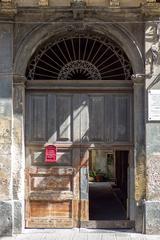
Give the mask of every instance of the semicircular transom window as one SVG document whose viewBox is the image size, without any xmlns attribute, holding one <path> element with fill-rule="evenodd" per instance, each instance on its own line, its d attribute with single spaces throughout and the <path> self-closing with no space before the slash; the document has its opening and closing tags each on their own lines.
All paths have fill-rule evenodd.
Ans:
<svg viewBox="0 0 160 240">
<path fill-rule="evenodd" d="M 127 56 L 123 50 L 114 42 L 108 38 L 84 36 L 78 35 L 79 36 L 65 38 L 54 41 L 52 41 L 39 49 L 32 58 L 27 68 L 26 75 L 28 80 L 130 80 L 133 72 L 130 62 Z"/>
</svg>

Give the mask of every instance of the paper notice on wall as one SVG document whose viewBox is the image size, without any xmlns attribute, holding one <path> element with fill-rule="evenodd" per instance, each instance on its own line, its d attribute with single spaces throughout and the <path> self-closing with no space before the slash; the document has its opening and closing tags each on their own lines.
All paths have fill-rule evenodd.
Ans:
<svg viewBox="0 0 160 240">
<path fill-rule="evenodd" d="M 148 120 L 151 121 L 160 121 L 160 90 L 149 90 L 148 93 Z"/>
</svg>

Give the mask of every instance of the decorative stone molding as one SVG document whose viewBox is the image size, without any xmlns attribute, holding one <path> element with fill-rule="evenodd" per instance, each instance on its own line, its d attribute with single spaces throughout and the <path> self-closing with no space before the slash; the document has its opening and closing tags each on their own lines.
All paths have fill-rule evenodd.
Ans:
<svg viewBox="0 0 160 240">
<path fill-rule="evenodd" d="M 1 5 L 7 7 L 13 6 L 12 5 L 12 0 L 1 0 Z"/>
<path fill-rule="evenodd" d="M 149 8 L 156 8 L 158 10 L 159 7 L 160 9 L 160 1 L 154 0 L 146 0 L 148 1 L 144 2 L 144 5 Z"/>
<path fill-rule="evenodd" d="M 145 76 L 146 78 L 145 74 L 133 74 L 131 78 L 134 84 L 143 84 L 145 80 Z"/>
<path fill-rule="evenodd" d="M 84 18 L 84 10 L 86 6 L 86 2 L 83 0 L 71 0 L 70 4 L 73 11 L 73 18 L 77 20 L 80 20 Z"/>
<path fill-rule="evenodd" d="M 39 6 L 45 7 L 49 5 L 49 4 L 48 0 L 39 0 Z"/>
<path fill-rule="evenodd" d="M 71 3 L 71 7 L 78 8 L 82 8 L 86 6 L 86 1 L 84 0 L 71 0 L 70 5 Z"/>
<path fill-rule="evenodd" d="M 110 0 L 110 7 L 120 7 L 120 1 L 116 0 Z"/>
<path fill-rule="evenodd" d="M 4 14 L 5 15 L 9 15 L 11 16 L 17 13 L 17 10 L 16 9 L 14 0 L 1 0 L 0 3 L 0 11 L 2 18 Z"/>
<path fill-rule="evenodd" d="M 151 49 L 152 57 L 153 64 L 158 64 L 160 61 L 159 57 L 160 58 L 159 54 L 160 56 L 160 22 L 157 22 L 156 27 L 156 34 L 155 32 L 156 37 L 156 41 L 153 45 L 152 43 Z"/>
<path fill-rule="evenodd" d="M 27 80 L 25 76 L 18 75 L 14 75 L 13 80 L 13 85 L 15 86 L 19 85 L 17 86 L 24 86 L 24 88 Z"/>
</svg>

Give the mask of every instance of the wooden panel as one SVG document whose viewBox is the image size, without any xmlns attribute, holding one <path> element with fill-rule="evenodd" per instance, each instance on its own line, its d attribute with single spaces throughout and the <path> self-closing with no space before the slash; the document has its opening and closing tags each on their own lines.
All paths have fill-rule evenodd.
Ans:
<svg viewBox="0 0 160 240">
<path fill-rule="evenodd" d="M 72 219 L 68 218 L 69 219 L 65 218 L 67 219 L 63 218 L 61 219 L 56 218 L 56 219 L 50 217 L 42 218 L 44 217 L 40 218 L 41 217 L 37 218 L 32 218 L 27 221 L 26 222 L 26 226 L 30 228 L 42 228 L 40 229 L 47 228 L 62 228 L 60 229 L 65 228 L 71 228 L 73 227 L 73 223 Z"/>
<path fill-rule="evenodd" d="M 53 217 L 55 218 L 60 217 L 67 218 L 71 218 L 72 214 L 72 205 L 71 201 L 61 202 L 53 202 L 31 201 L 30 206 L 30 211 L 31 217 Z"/>
<path fill-rule="evenodd" d="M 113 115 L 114 101 L 113 101 L 114 99 L 112 95 L 113 94 L 106 94 L 105 97 L 105 121 L 104 128 L 105 136 L 105 140 L 108 144 L 109 143 L 113 142 L 113 133 L 114 129 L 113 124 Z"/>
<path fill-rule="evenodd" d="M 44 152 L 45 154 L 45 150 L 41 148 L 31 148 L 30 151 L 32 162 L 33 165 L 46 165 L 50 166 L 52 165 L 56 166 L 54 165 L 67 166 L 71 166 L 72 164 L 72 150 L 70 149 L 58 149 L 57 154 L 57 162 L 55 163 L 46 164 L 44 161 L 45 157 Z"/>
<path fill-rule="evenodd" d="M 29 172 L 29 174 L 45 174 L 43 175 L 49 174 L 49 175 L 51 174 L 60 176 L 67 175 L 73 175 L 74 173 L 74 168 L 70 167 L 48 167 L 50 168 L 42 167 L 32 167 L 34 166 L 30 167 Z"/>
<path fill-rule="evenodd" d="M 57 140 L 60 141 L 70 141 L 72 140 L 71 127 L 72 114 L 71 103 L 71 96 L 63 95 L 59 96 L 57 96 L 57 111 L 56 109 L 57 115 Z"/>
<path fill-rule="evenodd" d="M 89 140 L 89 99 L 88 95 L 82 94 L 81 97 L 81 126 L 80 124 L 81 130 L 81 142 L 88 142 Z"/>
<path fill-rule="evenodd" d="M 44 191 L 49 190 L 57 191 L 61 190 L 65 191 L 66 190 L 71 191 L 72 189 L 72 177 L 68 176 L 63 176 L 60 178 L 59 178 L 56 176 L 41 176 L 35 175 L 37 176 L 33 176 L 31 180 L 31 191 L 35 191 L 44 190 Z"/>
<path fill-rule="evenodd" d="M 30 105 L 31 99 L 30 94 L 27 94 L 26 92 L 26 110 L 25 117 L 26 115 L 25 122 L 25 138 L 26 142 L 30 142 L 31 140 L 31 124 L 30 126 L 31 120 L 31 111 L 30 107 L 31 103 Z"/>
<path fill-rule="evenodd" d="M 72 150 L 64 150 L 58 149 L 57 156 L 57 163 L 61 165 L 70 166 L 72 165 Z"/>
<path fill-rule="evenodd" d="M 31 104 L 30 109 L 32 113 L 31 117 L 32 116 L 30 124 L 31 126 L 31 139 L 34 141 L 45 140 L 46 138 L 46 132 L 47 134 L 46 127 L 46 114 L 47 110 L 46 108 L 47 100 L 47 96 L 45 95 L 34 95 L 36 96 L 31 96 Z"/>
<path fill-rule="evenodd" d="M 89 219 L 89 201 L 87 200 L 81 200 L 80 204 L 81 208 L 81 221 L 83 222 L 84 221 L 88 221 Z"/>
<path fill-rule="evenodd" d="M 89 169 L 89 152 L 87 148 L 83 148 L 82 150 L 81 148 L 81 161 L 80 178 L 80 184 L 81 184 L 80 188 L 81 192 L 80 207 L 80 215 L 81 221 L 87 221 L 89 218 L 89 185 L 88 181 Z"/>
<path fill-rule="evenodd" d="M 90 123 L 89 127 L 89 131 L 90 141 L 103 141 L 104 139 L 104 96 L 90 96 L 89 113 L 89 121 Z"/>
<path fill-rule="evenodd" d="M 56 121 L 56 95 L 54 94 L 48 94 L 48 99 L 47 118 L 48 131 L 47 134 L 48 141 L 53 143 L 54 142 L 55 142 L 57 138 Z"/>
<path fill-rule="evenodd" d="M 31 192 L 29 196 L 30 201 L 31 200 L 40 201 L 57 201 L 68 200 L 72 200 L 73 198 L 73 193 L 69 191 L 39 191 L 35 192 Z"/>
<path fill-rule="evenodd" d="M 116 141 L 120 141 L 120 142 L 124 141 L 129 141 L 130 139 L 130 97 L 125 95 L 114 96 L 114 104 L 115 102 L 114 109 L 114 140 Z"/>
<path fill-rule="evenodd" d="M 76 142 L 80 142 L 81 132 L 81 118 L 82 104 L 80 94 L 74 94 L 73 97 L 73 141 Z"/>
</svg>

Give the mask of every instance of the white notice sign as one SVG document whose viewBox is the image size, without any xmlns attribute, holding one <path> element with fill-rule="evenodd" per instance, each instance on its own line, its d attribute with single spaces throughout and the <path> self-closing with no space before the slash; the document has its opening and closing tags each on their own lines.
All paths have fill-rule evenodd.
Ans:
<svg viewBox="0 0 160 240">
<path fill-rule="evenodd" d="M 148 93 L 148 120 L 151 121 L 160 121 L 160 90 L 149 90 Z"/>
</svg>

